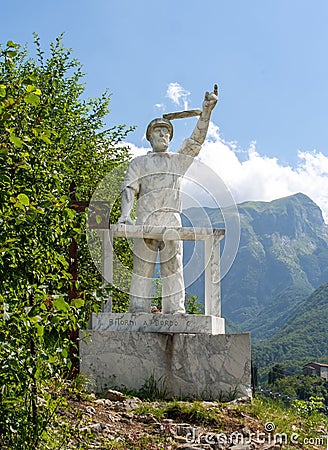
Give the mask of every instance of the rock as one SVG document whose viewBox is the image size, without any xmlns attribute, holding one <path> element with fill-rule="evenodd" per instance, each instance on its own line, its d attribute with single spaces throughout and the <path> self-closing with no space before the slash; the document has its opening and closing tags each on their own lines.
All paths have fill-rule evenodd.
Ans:
<svg viewBox="0 0 328 450">
<path fill-rule="evenodd" d="M 178 450 L 199 450 L 208 449 L 212 449 L 212 447 L 208 444 L 202 444 L 201 446 L 197 444 L 193 445 L 194 444 L 182 444 L 184 445 L 180 445 L 175 449 Z"/>
<path fill-rule="evenodd" d="M 87 428 L 92 431 L 96 432 L 100 432 L 102 431 L 102 427 L 100 423 L 96 423 L 89 425 Z"/>
<path fill-rule="evenodd" d="M 169 424 L 173 424 L 174 420 L 173 422 L 173 419 L 162 419 L 162 424 L 165 425 Z"/>
<path fill-rule="evenodd" d="M 94 403 L 102 405 L 105 405 L 105 399 L 96 399 L 94 402 Z"/>
<path fill-rule="evenodd" d="M 114 440 L 116 437 L 112 430 L 107 426 L 103 428 L 102 432 L 106 435 L 106 439 L 110 440 Z"/>
<path fill-rule="evenodd" d="M 133 417 L 133 414 L 125 412 L 124 411 L 121 415 L 121 417 L 126 418 L 124 419 L 129 419 L 129 420 L 133 419 L 134 415 Z"/>
<path fill-rule="evenodd" d="M 218 403 L 216 402 L 207 401 L 203 401 L 202 403 L 204 406 L 211 407 L 218 407 Z"/>
<path fill-rule="evenodd" d="M 244 436 L 248 437 L 252 435 L 252 431 L 247 427 L 242 428 L 239 432 L 240 433 Z"/>
<path fill-rule="evenodd" d="M 182 446 L 182 444 L 186 445 L 186 437 L 179 436 L 175 435 L 174 438 L 174 440 L 178 445 L 180 442 Z M 188 443 L 188 445 L 193 445 L 192 443 Z"/>
<path fill-rule="evenodd" d="M 158 422 L 157 420 L 152 414 L 148 413 L 147 414 L 143 414 L 138 416 L 135 416 L 135 419 L 139 422 L 141 422 L 147 424 L 158 424 Z"/>
<path fill-rule="evenodd" d="M 94 415 L 96 412 L 95 408 L 91 406 L 86 406 L 86 412 L 91 415 Z"/>
<path fill-rule="evenodd" d="M 235 405 L 236 404 L 244 404 L 251 403 L 252 400 L 251 397 L 247 396 L 243 396 L 245 397 L 241 397 L 227 403 Z"/>
<path fill-rule="evenodd" d="M 123 402 L 126 398 L 126 396 L 122 393 L 118 391 L 112 390 L 108 390 L 106 394 L 107 399 L 108 399 L 115 402 Z"/>
<path fill-rule="evenodd" d="M 114 402 L 114 404 L 112 406 L 113 409 L 117 411 L 130 411 L 134 410 L 140 406 L 141 400 L 137 398 L 133 397 L 125 400 L 121 402 Z"/>
<path fill-rule="evenodd" d="M 261 450 L 274 450 L 281 449 L 281 446 L 280 445 L 272 444 L 264 444 L 258 448 Z"/>
<path fill-rule="evenodd" d="M 189 424 L 177 424 L 176 427 L 176 434 L 179 436 L 185 436 L 189 435 L 192 436 L 196 435 L 196 431 L 195 427 L 194 427 Z"/>
<path fill-rule="evenodd" d="M 241 444 L 236 444 L 238 445 L 234 445 L 230 447 L 229 446 L 229 450 L 252 450 L 253 446 L 249 445 Z"/>
<path fill-rule="evenodd" d="M 127 418 L 122 418 L 121 421 L 121 423 L 125 423 L 128 424 L 132 423 L 132 420 Z"/>
<path fill-rule="evenodd" d="M 131 411 L 139 407 L 142 402 L 139 398 L 135 397 L 134 397 L 127 399 L 123 402 L 124 408 L 127 411 Z"/>
<path fill-rule="evenodd" d="M 227 447 L 225 445 L 217 443 L 215 443 L 211 445 L 212 449 L 215 450 L 226 450 Z"/>
</svg>

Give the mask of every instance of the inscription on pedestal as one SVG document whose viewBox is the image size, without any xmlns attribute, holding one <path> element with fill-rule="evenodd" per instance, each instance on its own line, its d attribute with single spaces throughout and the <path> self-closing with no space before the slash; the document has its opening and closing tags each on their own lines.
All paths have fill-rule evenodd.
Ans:
<svg viewBox="0 0 328 450">
<path fill-rule="evenodd" d="M 186 333 L 221 334 L 225 334 L 225 326 L 224 319 L 220 317 L 201 315 L 194 315 L 186 314 L 172 315 L 144 313 L 101 313 L 92 315 L 92 329 L 102 331 L 122 331 L 129 332 L 134 331 L 164 333 Z"/>
</svg>

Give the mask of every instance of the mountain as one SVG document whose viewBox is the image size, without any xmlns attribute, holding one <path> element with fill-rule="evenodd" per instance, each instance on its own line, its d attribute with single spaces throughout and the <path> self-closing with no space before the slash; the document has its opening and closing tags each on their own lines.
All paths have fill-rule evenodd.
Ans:
<svg viewBox="0 0 328 450">
<path fill-rule="evenodd" d="M 269 202 L 244 202 L 238 206 L 241 228 L 240 244 L 236 257 L 230 270 L 222 281 L 221 287 L 223 316 L 236 324 L 240 328 L 251 332 L 255 341 L 268 338 L 276 333 L 293 317 L 295 309 L 320 285 L 328 281 L 328 227 L 324 222 L 320 208 L 306 195 L 301 193 Z M 224 227 L 222 217 L 218 210 L 205 208 L 207 214 L 213 227 Z M 204 282 L 202 276 L 189 289 L 202 299 Z M 187 211 L 187 215 L 194 226 L 202 226 L 197 222 L 200 215 L 195 208 Z M 190 252 L 186 246 L 186 255 Z"/>
<path fill-rule="evenodd" d="M 280 330 L 265 343 L 257 344 L 253 345 L 252 351 L 254 361 L 261 367 L 266 367 L 278 362 L 283 363 L 289 369 L 301 368 L 305 363 L 312 361 L 317 361 L 328 362 L 328 335 L 327 331 L 328 315 L 328 282 L 318 288 L 308 297 L 299 302 L 294 311 L 294 316 L 289 318 L 288 323 L 285 323 Z"/>
</svg>

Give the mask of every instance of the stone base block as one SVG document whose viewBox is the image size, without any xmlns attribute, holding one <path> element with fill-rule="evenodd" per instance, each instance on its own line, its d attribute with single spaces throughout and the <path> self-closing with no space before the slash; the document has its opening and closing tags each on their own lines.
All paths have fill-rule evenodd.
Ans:
<svg viewBox="0 0 328 450">
<path fill-rule="evenodd" d="M 185 314 L 179 314 L 175 315 L 169 314 L 135 313 L 99 313 L 97 314 L 92 314 L 91 325 L 92 330 L 107 331 L 124 331 L 129 332 L 133 331 L 146 332 L 169 333 L 192 333 L 215 334 L 225 334 L 225 322 L 224 318 L 212 316 Z"/>
<path fill-rule="evenodd" d="M 127 333 L 121 332 L 89 330 L 89 336 L 80 341 L 81 372 L 89 378 L 94 391 L 101 392 L 109 388 L 119 388 L 124 387 L 138 391 L 151 379 L 162 397 L 168 398 L 215 400 L 230 399 L 243 396 L 251 396 L 251 361 L 250 338 L 248 333 L 240 334 L 174 334 L 131 332 Z"/>
</svg>

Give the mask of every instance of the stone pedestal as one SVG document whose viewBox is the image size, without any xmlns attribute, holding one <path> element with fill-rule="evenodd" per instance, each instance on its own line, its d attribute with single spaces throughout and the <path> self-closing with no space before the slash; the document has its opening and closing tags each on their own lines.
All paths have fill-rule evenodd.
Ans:
<svg viewBox="0 0 328 450">
<path fill-rule="evenodd" d="M 214 400 L 230 399 L 242 396 L 251 396 L 251 359 L 249 334 L 215 334 L 155 333 L 88 330 L 89 338 L 80 341 L 81 372 L 89 377 L 95 391 L 101 392 L 109 388 L 119 388 L 123 386 L 138 391 L 151 377 L 160 393 L 167 398 Z"/>
</svg>

